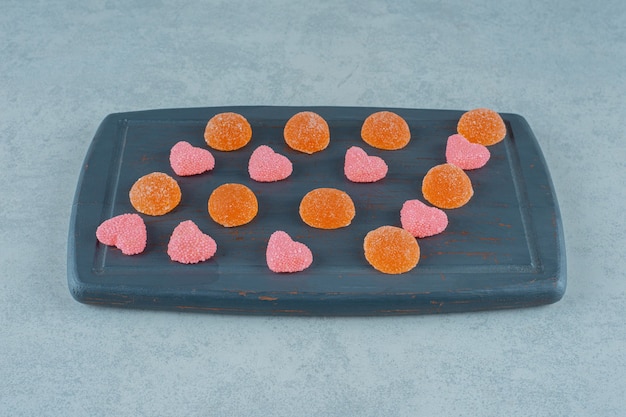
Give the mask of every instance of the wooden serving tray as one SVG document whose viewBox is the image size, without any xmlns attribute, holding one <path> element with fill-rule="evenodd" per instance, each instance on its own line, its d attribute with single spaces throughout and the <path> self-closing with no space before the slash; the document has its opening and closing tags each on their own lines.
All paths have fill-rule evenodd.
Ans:
<svg viewBox="0 0 626 417">
<path fill-rule="evenodd" d="M 79 178 L 71 217 L 68 244 L 68 284 L 74 298 L 83 303 L 137 308 L 205 311 L 227 313 L 307 315 L 384 315 L 434 313 L 524 307 L 557 302 L 566 288 L 566 266 L 563 234 L 557 201 L 545 161 L 530 127 L 520 115 L 502 114 L 508 132 L 504 141 L 490 147 L 491 159 L 484 168 L 468 172 L 476 193 L 465 207 L 448 211 L 449 225 L 443 234 L 419 240 L 422 256 L 416 268 L 402 275 L 385 275 L 375 270 L 365 261 L 362 244 L 365 233 L 383 225 L 400 225 L 399 210 L 406 199 L 421 199 L 421 180 L 431 167 L 445 162 L 446 138 L 456 132 L 456 124 L 463 111 L 337 107 L 280 107 L 246 106 L 158 110 L 113 114 L 105 118 L 91 143 Z M 181 204 L 172 212 L 160 217 L 142 216 L 147 224 L 148 244 L 143 254 L 125 257 L 118 249 L 99 244 L 94 233 L 100 223 L 116 215 L 135 212 L 127 195 L 137 178 L 154 171 L 166 172 L 178 180 L 183 195 Z M 207 121 L 218 112 L 234 111 L 246 117 L 253 129 L 252 142 L 236 152 L 211 151 L 217 160 L 214 171 L 191 177 L 176 177 L 169 164 L 169 150 L 178 140 L 185 140 L 196 146 L 206 146 L 202 135 Z M 297 213 L 300 200 L 311 188 L 332 187 L 346 191 L 355 202 L 356 216 L 351 226 L 336 230 L 316 230 L 304 224 Z M 207 212 L 207 199 L 213 189 L 226 182 L 244 183 L 254 191 L 259 201 L 259 214 L 249 225 L 225 229 L 212 221 Z M 218 251 L 213 259 L 194 265 L 184 265 L 171 261 L 165 251 L 173 228 L 183 220 L 191 220 L 218 242 Z M 286 122 L 295 112 L 310 110 L 324 117 L 330 126 L 331 142 L 326 150 L 309 156 L 289 149 L 281 133 Z M 360 127 L 368 114 L 387 109 L 404 117 L 412 132 L 412 141 L 401 151 L 382 151 L 368 146 L 360 138 Z M 267 241 L 274 230 L 283 230 L 312 249 L 315 260 L 310 268 L 297 274 L 275 274 L 269 270 L 264 259 Z M 249 178 L 246 165 L 253 150 L 262 143 L 291 158 L 295 170 L 290 178 L 276 183 L 257 183 Z M 384 158 L 389 166 L 388 177 L 374 184 L 354 184 L 342 174 L 345 150 L 355 145 Z"/>
</svg>

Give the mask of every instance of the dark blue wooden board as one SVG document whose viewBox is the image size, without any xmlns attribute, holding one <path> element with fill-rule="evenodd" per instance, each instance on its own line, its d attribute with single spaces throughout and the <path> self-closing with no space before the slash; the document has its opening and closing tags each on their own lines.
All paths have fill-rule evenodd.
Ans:
<svg viewBox="0 0 626 417">
<path fill-rule="evenodd" d="M 508 130 L 505 140 L 489 148 L 492 156 L 486 167 L 468 172 L 475 190 L 474 197 L 462 208 L 447 211 L 450 225 L 443 234 L 419 240 L 422 256 L 417 268 L 403 275 L 387 275 L 377 272 L 364 260 L 362 244 L 365 233 L 382 225 L 399 225 L 399 211 L 404 200 L 420 198 L 422 177 L 433 166 L 445 162 L 446 137 L 456 132 L 456 124 L 463 111 L 337 107 L 269 107 L 253 106 L 154 110 L 114 114 L 105 118 L 92 141 L 79 178 L 71 216 L 68 245 L 68 281 L 71 294 L 82 303 L 127 307 L 255 314 L 328 315 L 382 315 L 451 312 L 524 307 L 557 302 L 563 295 L 566 284 L 565 250 L 560 215 L 550 176 L 538 144 L 527 122 L 520 115 L 502 114 Z M 116 215 L 133 211 L 127 194 L 137 178 L 154 171 L 166 172 L 178 180 L 183 194 L 181 204 L 168 215 L 157 217 L 143 215 L 148 231 L 148 245 L 143 254 L 125 257 L 119 250 L 98 243 L 94 232 L 101 222 Z M 203 133 L 207 121 L 215 114 L 231 110 L 246 116 L 253 129 L 252 142 L 237 152 L 212 151 L 217 163 L 214 171 L 193 177 L 177 177 L 169 165 L 169 149 L 180 139 L 205 148 Z M 354 199 L 357 214 L 351 226 L 337 230 L 317 230 L 304 225 L 298 214 L 299 201 L 309 190 L 322 186 L 343 189 Z M 250 187 L 259 199 L 259 214 L 250 224 L 235 228 L 223 228 L 212 221 L 207 212 L 207 199 L 213 189 L 226 182 L 240 182 Z M 327 149 L 312 156 L 288 149 L 281 134 L 285 123 L 294 113 L 311 109 L 328 120 L 332 141 Z M 169 236 L 179 222 L 190 219 L 219 243 L 215 258 L 193 266 L 171 262 L 166 252 Z M 378 110 L 392 110 L 406 119 L 413 137 L 407 148 L 397 151 L 384 151 L 371 148 L 360 139 L 360 129 L 365 117 Z M 273 274 L 265 264 L 265 248 L 271 232 L 282 229 L 311 248 L 315 259 L 310 269 L 296 274 Z M 252 151 L 263 143 L 288 156 L 294 164 L 294 172 L 287 180 L 275 183 L 257 183 L 248 178 L 247 162 Z M 361 146 L 369 153 L 383 157 L 390 167 L 387 177 L 376 184 L 357 184 L 349 182 L 343 174 L 343 160 L 347 147 Z"/>
</svg>

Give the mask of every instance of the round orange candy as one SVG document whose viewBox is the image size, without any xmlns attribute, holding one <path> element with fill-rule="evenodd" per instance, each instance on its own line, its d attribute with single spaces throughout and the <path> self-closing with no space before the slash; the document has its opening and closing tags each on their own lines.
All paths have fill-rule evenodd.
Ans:
<svg viewBox="0 0 626 417">
<path fill-rule="evenodd" d="M 463 170 L 455 165 L 446 163 L 434 167 L 429 170 L 425 176 L 422 183 L 422 192 L 425 199 L 433 205 L 442 209 L 451 209 L 458 208 L 466 204 L 474 194 L 471 180 Z"/>
<path fill-rule="evenodd" d="M 206 125 L 204 136 L 206 143 L 212 148 L 221 151 L 233 151 L 241 148 L 247 144 L 251 139 L 252 135 L 252 130 L 250 124 L 242 115 L 231 112 L 227 112 L 218 114 L 211 118 Z"/>
<path fill-rule="evenodd" d="M 392 226 L 383 226 L 369 232 L 365 237 L 363 246 L 366 259 L 376 270 L 388 274 L 399 274 L 407 272 L 411 270 L 418 264 L 420 257 L 420 248 L 416 239 L 407 231 L 401 228 Z"/>
<path fill-rule="evenodd" d="M 138 212 L 148 215 L 155 216 L 163 215 L 171 211 L 180 203 L 182 194 L 179 186 L 176 180 L 164 173 L 158 172 L 153 172 L 142 177 L 137 180 L 130 189 L 129 196 L 131 204 Z"/>
<path fill-rule="evenodd" d="M 353 202 L 348 194 L 340 190 L 332 188 L 319 188 L 311 191 L 305 195 L 301 201 L 299 209 L 299 213 L 303 221 L 308 225 L 315 228 L 324 229 L 335 229 L 348 226 L 351 222 L 355 215 L 355 207 Z"/>
<path fill-rule="evenodd" d="M 506 127 L 503 120 L 499 114 L 492 110 L 484 108 L 478 108 L 467 112 L 462 115 L 457 125 L 457 132 L 473 143 L 477 143 L 485 146 L 489 146 L 497 143 L 503 140 L 506 134 Z"/>
<path fill-rule="evenodd" d="M 373 147 L 385 150 L 395 150 L 403 148 L 409 143 L 411 136 L 408 124 L 402 117 L 392 112 L 386 111 L 381 111 L 372 114 L 366 118 L 362 126 L 361 132 L 361 136 L 364 141 Z"/>
<path fill-rule="evenodd" d="M 288 146 L 295 150 L 305 153 L 310 154 L 324 150 L 328 145 L 330 141 L 330 133 L 328 125 L 322 117 L 313 112 L 305 111 L 296 114 L 289 119 L 284 128 L 284 138 Z"/>
<path fill-rule="evenodd" d="M 211 218 L 219 224 L 225 227 L 231 227 L 240 226 L 248 223 L 255 217 L 258 212 L 258 202 L 256 197 L 252 190 L 242 184 L 232 183 L 226 183 L 216 188 L 211 194 L 208 201 L 208 211 Z"/>
</svg>

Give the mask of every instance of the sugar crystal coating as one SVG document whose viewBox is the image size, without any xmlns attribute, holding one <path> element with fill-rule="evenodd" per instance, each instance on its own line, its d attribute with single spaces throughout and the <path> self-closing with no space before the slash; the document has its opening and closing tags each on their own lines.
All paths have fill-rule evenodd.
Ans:
<svg viewBox="0 0 626 417">
<path fill-rule="evenodd" d="M 277 153 L 271 148 L 265 145 L 261 145 L 253 152 L 249 160 L 248 169 L 250 177 L 255 181 L 264 182 L 272 182 L 285 179 L 290 176 L 293 170 L 293 166 L 290 160 L 285 156 Z"/>
<path fill-rule="evenodd" d="M 423 238 L 435 235 L 444 231 L 448 224 L 448 218 L 446 213 L 442 210 L 438 208 L 429 206 L 418 200 L 407 200 L 403 205 L 400 212 L 402 228 L 406 230 L 415 237 L 419 238 Z"/>
<path fill-rule="evenodd" d="M 459 134 L 456 134 L 449 136 L 446 148 L 446 159 L 447 163 L 453 164 L 464 170 L 469 170 L 481 168 L 487 163 L 490 158 L 490 153 L 487 147 L 478 143 L 472 143 Z"/>
<path fill-rule="evenodd" d="M 163 215 L 173 210 L 180 203 L 182 195 L 180 188 L 176 180 L 164 173 L 158 172 L 153 172 L 138 179 L 133 185 L 129 193 L 130 202 L 137 211 L 144 214 L 155 216 Z"/>
<path fill-rule="evenodd" d="M 217 245 L 214 239 L 208 235 L 203 233 L 193 221 L 189 220 L 182 222 L 174 229 L 169 241 L 167 252 L 171 259 L 174 261 L 186 264 L 193 264 L 207 260 L 214 256 L 217 250 Z"/>
<path fill-rule="evenodd" d="M 353 202 L 348 194 L 340 190 L 332 188 L 319 188 L 311 191 L 305 195 L 301 201 L 299 209 L 299 213 L 303 221 L 308 225 L 315 228 L 324 229 L 335 229 L 348 226 L 351 222 L 355 215 L 355 207 Z"/>
<path fill-rule="evenodd" d="M 495 144 L 503 140 L 506 134 L 506 127 L 502 118 L 497 112 L 486 108 L 479 108 L 468 111 L 461 116 L 457 125 L 457 132 L 473 143 L 477 143 L 487 146 Z"/>
<path fill-rule="evenodd" d="M 204 136 L 206 143 L 212 148 L 221 151 L 233 151 L 241 148 L 247 144 L 252 139 L 252 130 L 250 124 L 242 115 L 231 112 L 226 112 L 215 115 L 211 118 L 206 125 Z"/>
<path fill-rule="evenodd" d="M 368 232 L 364 239 L 363 247 L 366 260 L 378 271 L 388 274 L 399 274 L 407 272 L 411 270 L 418 264 L 420 257 L 420 248 L 416 239 L 407 231 L 401 228 L 390 226 L 382 226 L 372 231 Z"/>
<path fill-rule="evenodd" d="M 270 270 L 279 273 L 290 273 L 302 271 L 312 265 L 313 257 L 311 250 L 303 243 L 294 241 L 286 232 L 278 230 L 271 235 L 267 246 L 266 255 L 266 261 Z"/>
<path fill-rule="evenodd" d="M 190 176 L 200 174 L 212 170 L 215 165 L 215 160 L 212 154 L 206 149 L 192 146 L 191 144 L 185 141 L 179 141 L 170 149 L 170 164 L 174 172 L 180 176 Z"/>
<path fill-rule="evenodd" d="M 344 163 L 344 173 L 350 181 L 361 183 L 375 182 L 385 177 L 388 171 L 388 166 L 382 158 L 368 155 L 362 148 L 355 146 L 351 146 L 346 152 Z"/>
<path fill-rule="evenodd" d="M 458 208 L 466 204 L 474 194 L 471 181 L 462 169 L 452 164 L 445 163 L 431 168 L 423 178 L 422 187 L 422 192 L 425 199 L 434 206 L 444 209 L 451 209 Z"/>
<path fill-rule="evenodd" d="M 103 244 L 110 246 L 114 246 L 121 250 L 124 255 L 134 255 L 143 252 L 147 243 L 147 233 L 146 226 L 142 218 L 138 214 L 132 214 L 124 214 L 116 216 L 103 222 L 96 230 L 96 238 Z"/>
<path fill-rule="evenodd" d="M 411 136 L 409 126 L 403 118 L 395 113 L 387 111 L 381 111 L 372 114 L 365 119 L 361 129 L 361 136 L 364 141 L 373 147 L 385 150 L 397 150 L 403 148 L 409 143 Z"/>
<path fill-rule="evenodd" d="M 305 153 L 310 154 L 324 150 L 329 145 L 330 139 L 330 131 L 327 122 L 319 115 L 313 112 L 305 111 L 296 114 L 289 119 L 284 128 L 284 138 L 288 146 L 295 150 Z"/>
<path fill-rule="evenodd" d="M 208 211 L 212 219 L 219 224 L 225 227 L 234 227 L 243 225 L 248 223 L 254 219 L 258 212 L 258 201 L 253 191 L 244 185 L 235 183 L 226 183 L 216 188 L 211 194 L 208 201 Z"/>
</svg>

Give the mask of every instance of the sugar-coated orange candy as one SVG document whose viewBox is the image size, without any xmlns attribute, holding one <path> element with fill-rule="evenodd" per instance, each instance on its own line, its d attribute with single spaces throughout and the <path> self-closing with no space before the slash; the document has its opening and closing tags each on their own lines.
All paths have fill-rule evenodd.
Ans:
<svg viewBox="0 0 626 417">
<path fill-rule="evenodd" d="M 462 115 L 457 125 L 457 132 L 471 142 L 480 144 L 485 146 L 489 146 L 497 143 L 503 140 L 506 134 L 506 127 L 502 118 L 497 112 L 486 108 L 478 108 L 467 112 Z"/>
<path fill-rule="evenodd" d="M 385 150 L 395 150 L 403 148 L 409 143 L 411 136 L 409 127 L 405 120 L 400 116 L 392 112 L 386 111 L 381 111 L 372 114 L 366 118 L 362 126 L 361 132 L 361 136 L 364 141 L 373 147 Z"/>
<path fill-rule="evenodd" d="M 429 170 L 425 176 L 422 183 L 422 191 L 424 198 L 434 206 L 444 209 L 452 209 L 460 207 L 466 204 L 473 195 L 473 187 L 470 179 L 464 171 L 455 165 L 446 163 L 434 167 Z"/>
<path fill-rule="evenodd" d="M 330 141 L 330 132 L 327 122 L 319 115 L 313 112 L 305 111 L 296 114 L 289 119 L 284 128 L 284 138 L 288 146 L 295 150 L 305 153 L 310 154 L 324 150 L 328 145 Z"/>
<path fill-rule="evenodd" d="M 332 188 L 319 188 L 311 191 L 304 196 L 300 203 L 299 212 L 302 219 L 309 226 L 321 229 L 336 229 L 350 225 L 351 222 L 355 215 L 355 207 L 353 202 L 348 194 L 340 190 Z"/>
<path fill-rule="evenodd" d="M 233 151 L 241 148 L 247 144 L 251 139 L 252 135 L 252 130 L 250 124 L 242 115 L 231 112 L 216 114 L 209 120 L 206 126 L 204 136 L 206 143 L 212 148 L 221 151 Z"/>
<path fill-rule="evenodd" d="M 416 239 L 407 231 L 401 228 L 392 226 L 382 226 L 370 232 L 365 236 L 363 246 L 366 259 L 376 270 L 388 274 L 399 274 L 407 272 L 411 270 L 418 264 L 420 257 L 420 248 Z"/>
<path fill-rule="evenodd" d="M 153 172 L 138 179 L 131 188 L 129 194 L 131 205 L 139 212 L 148 215 L 156 216 L 163 215 L 171 211 L 180 203 L 182 194 L 179 186 L 176 180 L 164 173 L 158 172 Z"/>
<path fill-rule="evenodd" d="M 231 227 L 240 226 L 248 223 L 258 214 L 258 202 L 256 197 L 252 190 L 242 184 L 232 183 L 226 183 L 216 188 L 211 194 L 208 201 L 208 211 L 212 219 L 219 224 L 225 227 Z"/>
</svg>

